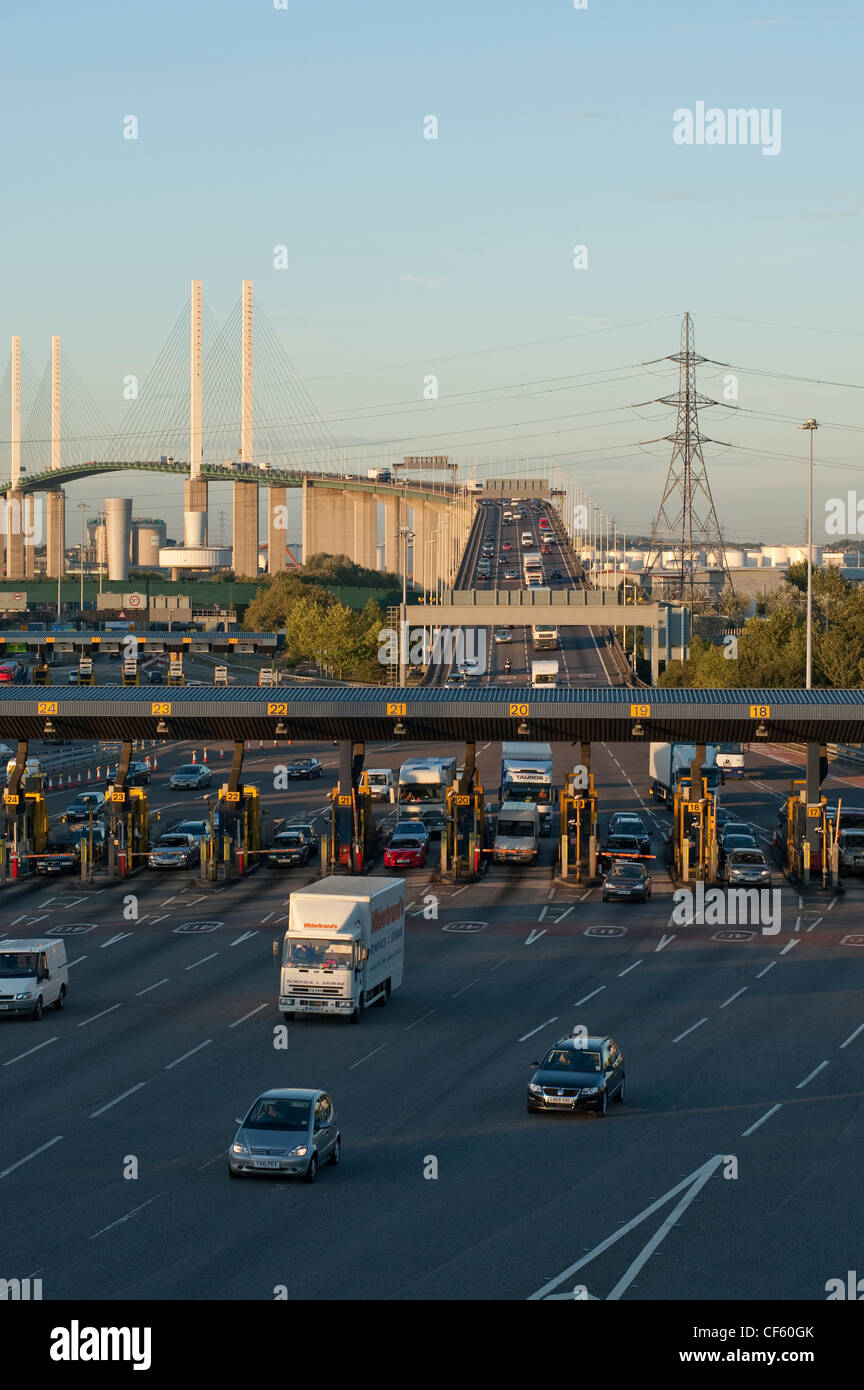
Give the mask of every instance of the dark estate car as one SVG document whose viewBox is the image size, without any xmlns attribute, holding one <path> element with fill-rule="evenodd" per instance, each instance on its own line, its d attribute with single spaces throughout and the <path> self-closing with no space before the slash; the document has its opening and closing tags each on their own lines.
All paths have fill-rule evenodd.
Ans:
<svg viewBox="0 0 864 1390">
<path fill-rule="evenodd" d="M 276 835 L 272 846 L 267 857 L 268 864 L 272 867 L 290 867 L 306 865 L 309 861 L 311 853 L 310 845 L 300 830 L 284 830 Z"/>
<path fill-rule="evenodd" d="M 629 835 L 637 837 L 640 843 L 642 853 L 650 854 L 650 834 L 642 818 L 637 813 L 627 812 L 616 812 L 611 816 L 608 831 L 608 835 Z"/>
<path fill-rule="evenodd" d="M 651 880 L 643 864 L 633 861 L 623 861 L 612 864 L 604 878 L 602 896 L 604 902 L 615 899 L 647 902 L 651 895 Z"/>
<path fill-rule="evenodd" d="M 605 1118 L 609 1098 L 623 1103 L 625 1091 L 625 1070 L 623 1057 L 614 1039 L 608 1036 L 572 1036 L 560 1040 L 540 1062 L 531 1063 L 536 1068 L 528 1086 L 526 1106 L 528 1111 L 592 1109 Z"/>
<path fill-rule="evenodd" d="M 317 758 L 313 757 L 293 759 L 285 765 L 286 776 L 290 779 L 305 779 L 309 780 L 313 777 L 323 777 L 323 766 Z"/>
</svg>

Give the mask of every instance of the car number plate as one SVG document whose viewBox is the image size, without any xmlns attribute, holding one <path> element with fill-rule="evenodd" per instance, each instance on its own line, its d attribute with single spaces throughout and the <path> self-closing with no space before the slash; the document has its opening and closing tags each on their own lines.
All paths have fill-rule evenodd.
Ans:
<svg viewBox="0 0 864 1390">
<path fill-rule="evenodd" d="M 280 1165 L 279 1161 L 261 1160 L 255 1160 L 255 1165 L 257 1168 L 274 1169 L 278 1169 Z"/>
<path fill-rule="evenodd" d="M 546 1096 L 546 1101 L 554 1104 L 565 1105 L 573 1105 L 575 1098 L 569 1097 Z"/>
<path fill-rule="evenodd" d="M 8 1010 L 10 1007 L 10 1005 L 5 1003 L 1 1003 L 3 1004 L 0 1004 L 0 1010 Z"/>
</svg>

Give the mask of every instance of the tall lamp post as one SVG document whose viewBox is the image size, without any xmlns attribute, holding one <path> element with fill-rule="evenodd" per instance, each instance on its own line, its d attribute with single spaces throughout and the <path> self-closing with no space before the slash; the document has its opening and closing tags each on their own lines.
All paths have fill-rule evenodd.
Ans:
<svg viewBox="0 0 864 1390">
<path fill-rule="evenodd" d="M 407 527 L 400 527 L 397 532 L 397 536 L 402 542 L 402 603 L 400 613 L 399 652 L 399 686 L 405 688 L 407 681 L 407 558 L 408 546 L 414 539 L 414 533 Z"/>
<path fill-rule="evenodd" d="M 807 574 L 806 656 L 806 667 L 805 688 L 809 690 L 812 686 L 812 558 L 813 502 L 813 433 L 818 427 L 817 422 L 812 418 L 797 427 L 809 432 L 809 494 L 808 517 Z"/>
<path fill-rule="evenodd" d="M 80 588 L 79 611 L 79 621 L 83 623 L 84 587 L 84 517 L 88 504 L 80 501 L 77 505 L 80 515 L 80 550 L 79 554 L 80 564 Z"/>
</svg>

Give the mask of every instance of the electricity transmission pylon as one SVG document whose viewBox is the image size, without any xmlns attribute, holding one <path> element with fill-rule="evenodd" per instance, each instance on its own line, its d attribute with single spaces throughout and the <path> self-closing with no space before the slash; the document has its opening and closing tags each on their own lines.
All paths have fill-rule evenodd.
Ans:
<svg viewBox="0 0 864 1390">
<path fill-rule="evenodd" d="M 680 351 L 663 359 L 679 363 L 679 385 L 677 393 L 657 399 L 657 403 L 677 406 L 677 420 L 674 434 L 662 437 L 674 444 L 661 503 L 654 522 L 644 577 L 648 578 L 655 569 L 661 569 L 663 551 L 673 551 L 674 565 L 672 575 L 664 571 L 664 596 L 688 604 L 692 611 L 697 585 L 696 570 L 707 563 L 712 552 L 730 589 L 734 592 L 726 560 L 724 542 L 711 491 L 701 445 L 714 442 L 699 432 L 698 407 L 724 404 L 699 393 L 696 387 L 696 365 L 709 360 L 695 352 L 692 318 L 688 312 L 682 322 Z"/>
</svg>

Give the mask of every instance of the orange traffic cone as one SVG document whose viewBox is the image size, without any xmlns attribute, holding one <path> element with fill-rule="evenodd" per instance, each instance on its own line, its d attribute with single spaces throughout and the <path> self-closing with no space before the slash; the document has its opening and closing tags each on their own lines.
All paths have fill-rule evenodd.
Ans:
<svg viewBox="0 0 864 1390">
<path fill-rule="evenodd" d="M 224 747 L 220 747 L 220 754 L 219 752 L 220 759 L 224 759 L 225 753 Z"/>
<path fill-rule="evenodd" d="M 48 788 L 49 791 L 53 790 L 53 781 L 49 775 Z"/>
<path fill-rule="evenodd" d="M 197 754 L 196 750 L 193 750 L 192 757 L 192 761 L 194 765 L 197 761 Z"/>
<path fill-rule="evenodd" d="M 80 785 L 82 782 L 82 776 L 80 770 L 78 773 L 77 779 L 77 783 Z"/>
<path fill-rule="evenodd" d="M 154 772 L 158 766 L 158 762 L 156 754 L 154 752 L 152 765 Z"/>
<path fill-rule="evenodd" d="M 203 756 L 202 761 L 206 764 L 208 760 L 207 759 L 207 751 L 206 746 L 203 750 Z"/>
<path fill-rule="evenodd" d="M 91 770 L 88 766 L 87 773 L 87 779 L 86 779 L 88 783 L 92 781 L 92 777 Z"/>
</svg>

